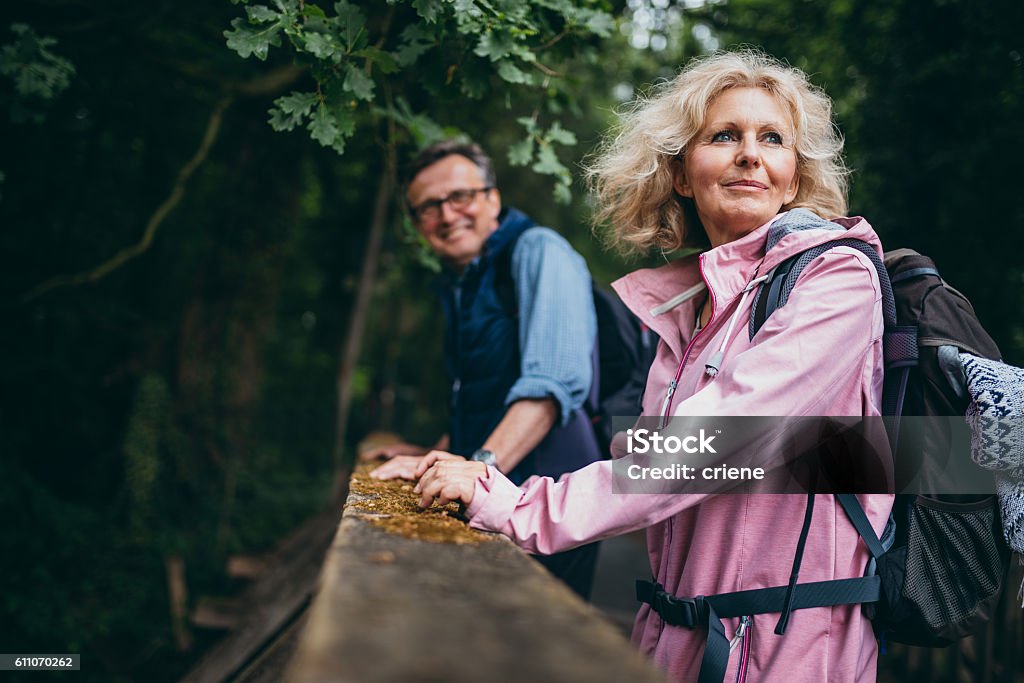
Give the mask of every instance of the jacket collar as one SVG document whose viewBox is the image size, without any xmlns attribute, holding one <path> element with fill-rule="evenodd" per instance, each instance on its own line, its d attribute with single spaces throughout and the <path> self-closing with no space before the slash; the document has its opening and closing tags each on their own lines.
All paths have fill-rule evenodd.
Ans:
<svg viewBox="0 0 1024 683">
<path fill-rule="evenodd" d="M 844 218 L 828 221 L 805 209 L 795 209 L 775 216 L 770 221 L 739 239 L 695 255 L 680 259 L 655 269 L 641 269 L 625 276 L 612 285 L 623 301 L 644 323 L 664 340 L 677 355 L 682 356 L 680 331 L 693 329 L 697 305 L 704 301 L 704 284 L 714 292 L 716 310 L 729 305 L 758 274 L 762 275 L 789 257 L 819 244 L 842 237 L 858 238 L 868 242 L 881 254 L 881 247 L 878 239 L 868 223 L 861 218 Z"/>
</svg>

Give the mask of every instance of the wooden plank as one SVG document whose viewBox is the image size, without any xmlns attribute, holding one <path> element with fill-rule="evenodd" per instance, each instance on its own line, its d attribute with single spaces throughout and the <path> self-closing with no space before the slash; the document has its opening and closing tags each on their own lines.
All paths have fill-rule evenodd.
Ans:
<svg viewBox="0 0 1024 683">
<path fill-rule="evenodd" d="M 185 577 L 185 567 L 183 559 L 178 555 L 165 556 L 165 569 L 167 581 L 173 634 L 176 647 L 179 652 L 188 652 L 192 646 L 192 638 L 187 626 L 187 607 L 188 595 Z"/>
<path fill-rule="evenodd" d="M 267 558 L 261 556 L 247 555 L 233 555 L 228 557 L 226 568 L 226 573 L 229 577 L 234 578 L 254 580 L 263 576 L 266 572 L 270 563 Z"/>
<path fill-rule="evenodd" d="M 237 598 L 209 597 L 201 597 L 193 609 L 191 616 L 191 623 L 198 628 L 229 630 L 236 628 L 240 623 L 245 611 L 244 606 Z"/>
<path fill-rule="evenodd" d="M 656 682 L 665 680 L 596 609 L 586 604 L 502 536 L 478 545 L 427 543 L 386 532 L 349 507 L 325 561 L 320 590 L 313 602 L 287 679 L 294 682 L 333 681 L 340 683 L 476 683 L 480 681 L 536 681 L 578 683 Z"/>
</svg>

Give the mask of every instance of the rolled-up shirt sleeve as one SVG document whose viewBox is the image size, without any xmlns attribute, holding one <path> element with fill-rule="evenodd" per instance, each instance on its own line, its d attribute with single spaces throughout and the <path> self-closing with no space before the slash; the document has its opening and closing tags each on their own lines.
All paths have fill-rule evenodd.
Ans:
<svg viewBox="0 0 1024 683">
<path fill-rule="evenodd" d="M 596 320 L 589 273 L 582 257 L 574 251 L 565 239 L 550 229 L 537 227 L 524 232 L 515 245 L 511 264 L 520 319 L 518 332 L 521 356 L 521 375 L 509 391 L 505 401 L 506 406 L 518 400 L 552 398 L 558 403 L 562 425 L 567 423 L 572 412 L 582 406 L 589 393 L 593 377 L 592 354 L 596 331 Z"/>
</svg>

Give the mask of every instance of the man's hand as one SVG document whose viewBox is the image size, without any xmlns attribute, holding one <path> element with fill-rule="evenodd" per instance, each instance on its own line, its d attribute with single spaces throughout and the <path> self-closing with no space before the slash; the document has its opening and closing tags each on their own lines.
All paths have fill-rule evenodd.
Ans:
<svg viewBox="0 0 1024 683">
<path fill-rule="evenodd" d="M 373 479 L 388 480 L 398 478 L 410 480 L 417 478 L 418 466 L 427 458 L 424 456 L 396 455 L 387 462 L 373 470 L 370 475 Z M 430 461 L 434 462 L 439 459 L 458 460 L 465 460 L 460 456 L 438 451 L 431 451 L 431 455 L 437 455 Z"/>
<path fill-rule="evenodd" d="M 400 442 L 367 450 L 359 454 L 359 459 L 365 461 L 370 461 L 378 459 L 383 459 L 390 460 L 398 456 L 412 456 L 421 457 L 431 450 L 429 448 L 408 443 Z"/>
<path fill-rule="evenodd" d="M 460 501 L 466 505 L 472 503 L 476 479 L 487 474 L 487 466 L 479 462 L 450 458 L 450 454 L 438 451 L 432 451 L 426 457 L 422 458 L 417 471 L 419 481 L 413 490 L 421 496 L 419 503 L 420 508 L 429 508 L 435 499 L 441 506 L 453 501 Z"/>
</svg>

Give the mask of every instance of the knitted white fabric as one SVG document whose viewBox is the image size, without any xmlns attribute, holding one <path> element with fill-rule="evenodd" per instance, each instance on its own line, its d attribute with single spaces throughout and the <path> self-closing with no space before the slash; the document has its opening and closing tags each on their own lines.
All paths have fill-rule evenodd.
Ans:
<svg viewBox="0 0 1024 683">
<path fill-rule="evenodd" d="M 1021 426 L 1024 415 L 1024 369 L 964 353 L 959 355 L 966 375 L 967 390 L 972 399 L 966 413 L 966 419 L 972 430 L 972 457 L 979 466 L 993 471 L 1002 513 L 1004 534 L 1010 547 L 1018 553 L 1024 553 L 1024 431 Z"/>
<path fill-rule="evenodd" d="M 980 466 L 993 471 L 1002 519 L 1004 536 L 1010 548 L 1020 555 L 1024 564 L 1024 427 L 1024 369 L 963 353 L 960 357 L 966 376 L 967 389 L 972 399 L 965 416 L 972 431 L 972 458 Z M 1024 583 L 1017 598 L 1024 601 Z"/>
</svg>

